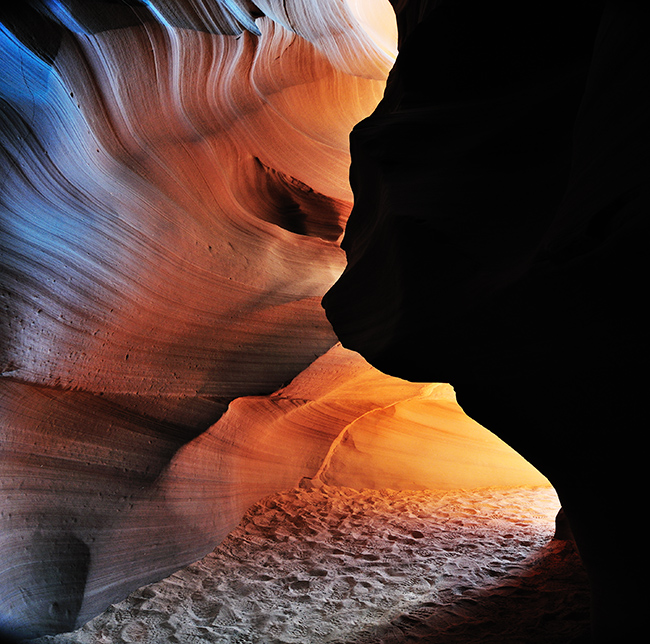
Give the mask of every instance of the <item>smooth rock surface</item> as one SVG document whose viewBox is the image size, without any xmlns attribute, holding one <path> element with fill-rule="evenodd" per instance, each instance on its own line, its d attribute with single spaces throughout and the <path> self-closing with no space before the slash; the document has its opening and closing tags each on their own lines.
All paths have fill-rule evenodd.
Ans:
<svg viewBox="0 0 650 644">
<path fill-rule="evenodd" d="M 387 2 L 370 10 L 361 3 L 321 2 L 316 13 L 299 2 L 88 1 L 58 3 L 26 2 L 0 9 L 0 374 L 2 524 L 0 586 L 0 628 L 17 627 L 27 634 L 62 631 L 79 624 L 134 587 L 167 574 L 208 551 L 237 521 L 258 492 L 297 481 L 309 469 L 289 464 L 282 482 L 260 475 L 240 490 L 228 465 L 218 492 L 191 477 L 170 483 L 171 464 L 180 450 L 216 422 L 234 398 L 273 393 L 337 342 L 319 301 L 343 269 L 344 257 L 338 245 L 350 208 L 348 133 L 378 102 L 395 55 L 395 19 Z M 202 484 L 220 508 L 191 539 L 184 534 L 184 521 L 201 513 Z M 241 462 L 256 439 L 242 431 Z"/>
</svg>

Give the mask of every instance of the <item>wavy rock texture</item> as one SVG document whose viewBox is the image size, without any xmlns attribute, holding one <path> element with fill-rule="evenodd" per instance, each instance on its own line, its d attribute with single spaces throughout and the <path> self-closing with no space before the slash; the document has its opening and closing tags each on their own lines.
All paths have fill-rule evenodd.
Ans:
<svg viewBox="0 0 650 644">
<path fill-rule="evenodd" d="M 8 105 L 3 115 L 5 217 L 3 222 L 5 374 L 29 382 L 101 392 L 227 396 L 275 389 L 335 342 L 319 307 L 319 298 L 340 272 L 344 261 L 336 243 L 350 208 L 347 135 L 352 125 L 378 102 L 390 60 L 368 37 L 345 38 L 340 44 L 351 63 L 340 69 L 337 32 L 355 30 L 332 12 L 319 17 L 320 30 L 306 24 L 304 38 L 269 18 L 258 19 L 260 35 L 223 36 L 198 29 L 216 29 L 216 25 L 193 26 L 192 12 L 166 23 L 165 12 L 153 9 L 134 26 L 102 31 L 100 25 L 79 25 L 69 13 L 51 67 L 4 34 Z M 286 336 L 304 337 L 302 349 L 286 347 Z M 246 362 L 239 357 L 258 353 L 267 357 Z M 169 3 L 178 12 L 183 4 Z"/>
<path fill-rule="evenodd" d="M 5 587 L 28 588 L 29 596 L 8 596 L 4 605 L 33 618 L 42 614 L 40 627 L 74 629 L 128 592 L 201 558 L 233 529 L 251 504 L 274 492 L 291 488 L 301 481 L 310 488 L 324 484 L 372 489 L 452 489 L 494 486 L 549 485 L 546 479 L 513 450 L 462 412 L 449 385 L 411 383 L 384 375 L 353 352 L 335 346 L 287 386 L 270 396 L 239 397 L 210 429 L 179 448 L 197 419 L 183 413 L 184 423 L 150 419 L 146 426 L 141 414 L 134 414 L 115 404 L 85 394 L 83 418 L 78 411 L 79 394 L 34 387 L 33 394 L 54 417 L 85 423 L 83 431 L 62 423 L 55 427 L 22 426 L 4 473 L 21 482 L 7 500 L 6 511 L 19 526 L 5 542 L 6 560 L 27 559 L 18 572 L 10 568 L 5 574 Z M 42 443 L 45 433 L 49 446 L 27 464 L 21 442 Z M 23 479 L 28 466 L 44 468 L 30 482 Z M 25 404 L 38 416 L 38 401 L 23 399 L 15 402 Z M 39 584 L 25 585 L 29 574 L 38 579 Z M 71 461 L 72 467 L 61 468 L 60 459 Z M 60 481 L 62 469 L 72 481 Z"/>
<path fill-rule="evenodd" d="M 28 635 L 69 630 L 145 581 L 159 578 L 209 550 L 256 497 L 318 468 L 318 458 L 287 467 L 280 480 L 258 469 L 256 481 L 240 486 L 247 454 L 257 443 L 250 420 L 232 432 L 234 444 L 215 441 L 203 450 L 191 442 L 221 417 L 229 402 L 237 397 L 272 393 L 337 342 L 319 301 L 343 269 L 345 259 L 338 245 L 350 208 L 348 131 L 377 105 L 394 58 L 395 22 L 390 5 L 291 2 L 69 1 L 60 3 L 28 2 L 0 11 L 1 124 L 0 313 L 0 409 L 2 413 L 2 591 L 0 628 L 20 628 Z M 207 453 L 225 462 L 206 482 L 193 479 L 194 460 Z M 192 534 L 184 529 L 187 519 L 201 513 L 206 494 L 216 511 Z M 287 452 L 269 456 L 272 462 L 297 457 Z M 259 465 L 263 448 L 251 460 Z"/>
</svg>

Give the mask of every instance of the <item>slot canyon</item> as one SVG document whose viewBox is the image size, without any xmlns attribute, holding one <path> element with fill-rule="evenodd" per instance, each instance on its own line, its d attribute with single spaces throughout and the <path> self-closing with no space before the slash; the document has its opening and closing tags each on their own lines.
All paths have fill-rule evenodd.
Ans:
<svg viewBox="0 0 650 644">
<path fill-rule="evenodd" d="M 642 478 L 646 457 L 640 445 L 647 364 L 643 295 L 648 196 L 650 7 L 632 0 L 550 0 L 541 2 L 454 0 L 29 0 L 0 8 L 0 527 L 0 636 L 10 641 L 109 644 L 213 644 L 622 643 L 639 641 L 645 607 Z M 547 602 L 524 628 L 516 624 L 533 596 Z M 294 601 L 274 622 L 274 603 L 284 606 L 279 587 Z M 283 583 L 274 587 L 266 561 L 274 561 Z M 218 574 L 231 570 L 230 591 Z"/>
</svg>

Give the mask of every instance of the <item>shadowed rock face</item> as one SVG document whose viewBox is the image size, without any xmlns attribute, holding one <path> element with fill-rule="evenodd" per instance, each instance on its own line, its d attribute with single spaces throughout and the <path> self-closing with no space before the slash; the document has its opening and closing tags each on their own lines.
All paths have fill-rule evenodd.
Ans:
<svg viewBox="0 0 650 644">
<path fill-rule="evenodd" d="M 372 115 L 356 126 L 351 136 L 351 177 L 355 203 L 342 244 L 347 256 L 347 269 L 323 302 L 342 345 L 359 352 L 378 369 L 409 380 L 452 382 L 462 407 L 539 467 L 556 487 L 593 580 L 595 637 L 604 642 L 631 640 L 643 611 L 636 597 L 619 592 L 629 585 L 635 554 L 613 552 L 603 525 L 603 507 L 615 507 L 617 495 L 628 496 L 631 508 L 639 504 L 641 461 L 627 446 L 635 440 L 646 382 L 641 365 L 647 361 L 645 291 L 650 133 L 648 83 L 650 11 L 640 2 L 550 2 L 542 6 L 510 2 L 468 2 L 408 2 L 403 4 L 399 54 L 384 98 Z"/>
</svg>

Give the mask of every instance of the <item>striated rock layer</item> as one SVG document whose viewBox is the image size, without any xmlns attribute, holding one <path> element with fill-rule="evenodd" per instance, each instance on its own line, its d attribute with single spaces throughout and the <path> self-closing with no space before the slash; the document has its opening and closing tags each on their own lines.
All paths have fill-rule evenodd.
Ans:
<svg viewBox="0 0 650 644">
<path fill-rule="evenodd" d="M 642 460 L 635 446 L 647 381 L 644 368 L 647 358 L 645 290 L 650 139 L 648 85 L 650 10 L 640 2 L 548 2 L 543 7 L 507 0 L 499 2 L 399 1 L 400 51 L 384 97 L 372 115 L 356 126 L 351 136 L 351 180 L 356 200 L 342 244 L 347 256 L 347 269 L 323 302 L 340 341 L 386 373 L 411 380 L 452 382 L 464 409 L 515 448 L 549 477 L 559 494 L 594 585 L 594 636 L 601 642 L 632 641 L 644 610 L 637 595 L 622 597 L 618 589 L 629 587 L 637 561 L 632 551 L 614 552 L 602 511 L 615 505 L 616 491 L 624 490 L 627 511 L 640 505 Z"/>
<path fill-rule="evenodd" d="M 320 22 L 295 32 L 270 18 L 259 18 L 255 33 L 241 29 L 239 35 L 227 36 L 186 25 L 193 15 L 167 22 L 163 10 L 134 8 L 130 26 L 103 25 L 103 14 L 59 10 L 48 26 L 57 33 L 56 51 L 31 51 L 20 39 L 29 16 L 3 33 L 4 104 L 2 128 L 3 210 L 2 373 L 25 382 L 111 393 L 233 396 L 275 389 L 335 342 L 318 302 L 344 266 L 337 242 L 350 209 L 347 131 L 378 102 L 391 58 L 355 25 L 351 13 L 324 12 Z M 289 336 L 303 337 L 302 347 L 285 346 Z M 360 33 L 353 38 L 337 39 L 340 31 Z M 339 65 L 343 46 L 349 63 Z M 168 3 L 179 12 L 183 4 Z"/>
<path fill-rule="evenodd" d="M 133 589 L 160 578 L 208 553 L 237 523 L 252 503 L 275 491 L 288 489 L 303 479 L 311 487 L 325 484 L 378 489 L 448 489 L 492 486 L 548 485 L 546 478 L 498 438 L 462 413 L 450 385 L 411 383 L 382 374 L 357 355 L 337 345 L 288 385 L 269 396 L 244 397 L 233 401 L 218 422 L 188 443 L 187 438 L 197 425 L 221 411 L 213 403 L 193 404 L 166 413 L 178 419 L 162 421 L 96 395 L 30 386 L 13 385 L 15 390 L 7 399 L 16 412 L 7 420 L 2 479 L 7 489 L 2 510 L 8 530 L 3 539 L 3 561 L 21 562 L 3 570 L 3 609 L 9 625 L 22 625 L 26 634 L 73 630 Z"/>
<path fill-rule="evenodd" d="M 395 54 L 395 17 L 389 4 L 329 1 L 318 4 L 275 0 L 202 2 L 155 0 L 42 2 L 35 0 L 0 9 L 0 378 L 1 452 L 0 629 L 17 629 L 27 635 L 69 630 L 140 584 L 158 578 L 204 554 L 230 529 L 253 499 L 319 469 L 319 457 L 285 452 L 264 457 L 264 446 L 272 448 L 272 437 L 255 439 L 252 418 L 203 449 L 191 442 L 218 420 L 234 398 L 275 392 L 337 341 L 319 302 L 345 266 L 339 243 L 350 208 L 348 131 L 378 104 Z M 219 465 L 205 481 L 193 477 L 204 455 Z M 279 478 L 259 465 L 266 459 L 287 471 Z M 325 455 L 335 430 L 313 448 Z M 187 531 L 188 520 L 200 515 L 196 532 Z M 257 476 L 249 483 L 242 472 L 248 468 Z"/>
</svg>

